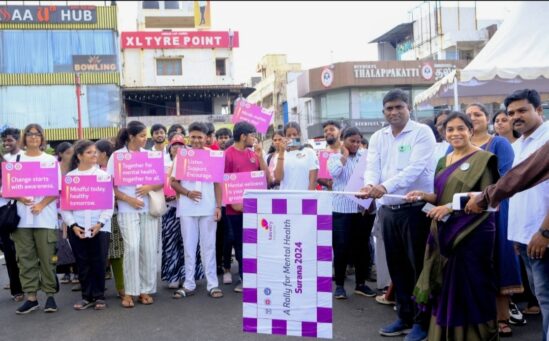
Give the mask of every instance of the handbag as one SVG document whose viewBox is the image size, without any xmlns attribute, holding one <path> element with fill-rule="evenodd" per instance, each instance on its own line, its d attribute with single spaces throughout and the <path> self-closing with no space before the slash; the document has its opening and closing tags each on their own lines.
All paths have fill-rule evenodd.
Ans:
<svg viewBox="0 0 549 341">
<path fill-rule="evenodd" d="M 148 191 L 149 199 L 149 214 L 154 217 L 160 217 L 164 215 L 167 211 L 167 207 L 164 194 L 163 188 L 156 191 Z"/>
<path fill-rule="evenodd" d="M 20 218 L 17 212 L 17 205 L 15 200 L 11 200 L 5 205 L 0 208 L 0 232 L 4 234 L 9 234 L 15 231 L 20 221 Z"/>
<path fill-rule="evenodd" d="M 5 205 L 0 208 L 0 232 L 4 234 L 9 234 L 15 231 L 20 221 L 20 217 L 17 212 L 17 207 L 16 200 L 11 200 Z M 20 155 L 17 155 L 16 162 L 20 162 Z"/>
</svg>

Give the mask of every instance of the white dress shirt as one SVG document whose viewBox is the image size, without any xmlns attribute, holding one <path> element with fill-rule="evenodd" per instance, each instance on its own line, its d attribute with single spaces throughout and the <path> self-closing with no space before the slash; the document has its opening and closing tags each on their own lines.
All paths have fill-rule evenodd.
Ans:
<svg viewBox="0 0 549 341">
<path fill-rule="evenodd" d="M 518 193 L 509 199 L 509 209 L 508 240 L 515 241 L 524 244 L 528 244 L 533 236 L 541 226 L 541 224 L 549 210 L 549 179 L 529 189 Z M 512 145 L 515 155 L 513 167 L 521 162 L 546 143 L 549 139 L 549 122 L 544 122 L 536 131 L 526 138 L 523 136 L 516 140 Z"/>
<path fill-rule="evenodd" d="M 431 129 L 426 125 L 409 120 L 402 131 L 395 137 L 390 126 L 381 129 L 372 136 L 368 151 L 366 170 L 364 176 L 364 186 L 382 184 L 386 189 L 388 194 L 395 194 L 404 195 L 413 190 L 417 190 L 432 193 L 434 185 L 434 167 L 432 159 L 436 144 L 435 138 Z M 378 200 L 378 204 L 385 205 L 394 205 L 404 203 L 403 199 L 383 198 Z"/>
<path fill-rule="evenodd" d="M 66 225 L 70 226 L 76 222 L 80 227 L 88 228 L 93 226 L 98 222 L 105 224 L 100 230 L 102 232 L 111 232 L 111 219 L 113 215 L 113 208 L 110 209 L 100 210 L 60 210 L 60 213 Z M 84 171 L 80 171 L 77 169 L 71 171 L 66 174 L 66 176 L 86 175 L 107 175 L 107 173 L 100 169 L 93 167 L 92 169 Z M 114 190 L 110 195 L 114 196 Z"/>
</svg>

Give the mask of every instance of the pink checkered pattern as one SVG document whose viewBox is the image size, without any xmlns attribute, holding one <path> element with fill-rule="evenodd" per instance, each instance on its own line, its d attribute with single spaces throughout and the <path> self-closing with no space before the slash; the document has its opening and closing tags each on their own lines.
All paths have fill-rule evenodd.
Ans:
<svg viewBox="0 0 549 341">
<path fill-rule="evenodd" d="M 255 333 L 312 337 L 323 338 L 332 338 L 332 210 L 331 196 L 314 194 L 310 192 L 296 193 L 285 193 L 281 191 L 248 191 L 244 197 L 243 253 L 243 332 Z M 312 215 L 316 216 L 317 244 L 317 302 L 316 311 L 311 310 L 310 316 L 316 316 L 316 322 L 309 322 L 258 318 L 258 297 L 257 280 L 258 264 L 257 259 L 258 225 L 258 214 L 275 214 L 286 215 L 293 214 Z"/>
</svg>

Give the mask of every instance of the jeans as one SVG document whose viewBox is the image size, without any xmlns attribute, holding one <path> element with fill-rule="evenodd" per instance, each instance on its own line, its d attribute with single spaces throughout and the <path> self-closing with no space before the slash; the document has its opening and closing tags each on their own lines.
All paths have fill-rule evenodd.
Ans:
<svg viewBox="0 0 549 341">
<path fill-rule="evenodd" d="M 549 325 L 549 252 L 545 253 L 542 259 L 533 259 L 527 256 L 527 245 L 519 243 L 517 243 L 521 258 L 523 259 L 526 269 L 531 289 L 539 302 L 543 320 L 542 329 L 543 327 L 543 340 L 546 341 Z"/>
<path fill-rule="evenodd" d="M 233 238 L 233 243 L 235 251 L 235 257 L 238 263 L 239 273 L 241 279 L 243 274 L 242 271 L 242 261 L 243 239 L 243 214 L 238 214 L 236 215 L 227 215 L 227 226 L 232 234 Z"/>
<path fill-rule="evenodd" d="M 17 263 L 15 245 L 8 234 L 4 233 L 0 233 L 0 239 L 3 245 L 3 251 L 5 258 L 6 266 L 8 274 L 10 286 L 11 295 L 13 296 L 22 294 L 23 292 L 21 284 L 19 277 L 19 269 Z"/>
</svg>

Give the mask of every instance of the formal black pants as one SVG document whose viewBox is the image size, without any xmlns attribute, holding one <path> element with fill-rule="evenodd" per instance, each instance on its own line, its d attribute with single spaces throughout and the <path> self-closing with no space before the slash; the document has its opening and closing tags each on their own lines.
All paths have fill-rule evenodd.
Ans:
<svg viewBox="0 0 549 341">
<path fill-rule="evenodd" d="M 78 268 L 79 279 L 82 289 L 82 298 L 89 301 L 94 301 L 99 299 L 104 300 L 105 284 L 105 275 L 109 244 L 109 232 L 99 232 L 94 238 L 89 238 L 81 239 L 69 228 L 69 239 Z"/>
<path fill-rule="evenodd" d="M 378 212 L 378 218 L 381 219 L 383 238 L 385 246 L 389 274 L 394 285 L 398 316 L 407 324 L 418 323 L 427 329 L 431 311 L 420 312 L 412 298 L 415 286 L 423 267 L 424 254 L 430 227 L 430 222 L 425 213 L 421 211 L 423 204 L 417 203 L 412 206 L 406 206 L 396 209 L 383 205 Z"/>
<path fill-rule="evenodd" d="M 355 267 L 355 284 L 358 285 L 364 284 L 367 275 L 368 267 L 370 261 L 369 244 L 369 239 L 372 226 L 364 226 L 362 213 L 341 213 L 333 212 L 333 222 L 332 243 L 334 255 L 335 281 L 337 286 L 343 286 L 347 264 L 352 263 Z"/>
<path fill-rule="evenodd" d="M 16 257 L 15 245 L 8 233 L 0 233 L 1 241 L 3 245 L 3 251 L 7 270 L 9 279 L 11 295 L 13 296 L 18 295 L 23 293 L 21 284 L 19 276 L 19 270 Z"/>
</svg>

